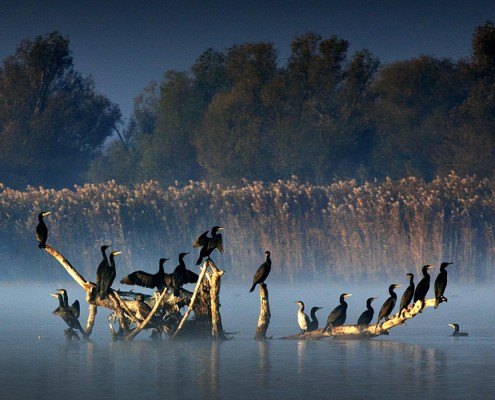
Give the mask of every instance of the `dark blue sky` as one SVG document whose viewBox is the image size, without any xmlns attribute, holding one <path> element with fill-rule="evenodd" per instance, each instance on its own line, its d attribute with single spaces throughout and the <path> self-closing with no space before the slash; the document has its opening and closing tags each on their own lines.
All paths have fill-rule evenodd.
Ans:
<svg viewBox="0 0 495 400">
<path fill-rule="evenodd" d="M 0 60 L 14 53 L 21 40 L 57 30 L 70 39 L 76 69 L 85 76 L 92 75 L 98 90 L 120 105 L 125 116 L 131 112 L 134 97 L 152 80 L 160 81 L 165 71 L 170 69 L 187 70 L 204 50 L 210 47 L 220 51 L 234 44 L 262 41 L 274 43 L 279 52 L 279 60 L 283 65 L 287 60 L 290 44 L 295 35 L 313 31 L 326 38 L 334 34 L 350 42 L 352 51 L 367 48 L 384 62 L 408 59 L 423 54 L 456 59 L 470 55 L 470 41 L 474 28 L 488 20 L 495 21 L 495 1 L 482 0 L 408 1 L 393 0 L 341 1 L 323 0 L 313 1 L 269 0 L 227 1 L 83 0 L 79 1 L 65 0 L 1 0 L 0 5 Z"/>
</svg>

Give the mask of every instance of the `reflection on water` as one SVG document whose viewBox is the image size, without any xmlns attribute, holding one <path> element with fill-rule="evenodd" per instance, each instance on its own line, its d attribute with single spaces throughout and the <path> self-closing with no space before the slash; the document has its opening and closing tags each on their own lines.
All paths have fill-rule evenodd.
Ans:
<svg viewBox="0 0 495 400">
<path fill-rule="evenodd" d="M 492 378 L 495 373 L 493 323 L 476 332 L 471 324 L 469 338 L 452 338 L 446 321 L 436 322 L 450 317 L 426 312 L 419 321 L 427 321 L 422 326 L 411 320 L 407 326 L 394 329 L 390 336 L 371 340 L 345 340 L 327 339 L 316 341 L 269 340 L 262 342 L 253 340 L 257 319 L 257 304 L 249 326 L 240 326 L 241 334 L 226 342 L 197 341 L 189 342 L 152 341 L 144 334 L 131 343 L 112 342 L 101 316 L 92 342 L 67 343 L 64 339 L 62 321 L 52 316 L 53 303 L 43 289 L 40 316 L 34 315 L 30 325 L 18 317 L 32 312 L 32 303 L 20 306 L 16 315 L 7 312 L 4 306 L 0 309 L 4 326 L 0 333 L 0 386 L 3 398 L 48 399 L 56 398 L 79 399 L 123 399 L 153 396 L 188 399 L 291 399 L 320 398 L 371 399 L 396 398 L 421 399 L 431 398 L 466 399 L 487 398 L 495 389 Z M 288 302 L 287 311 L 273 303 L 274 326 L 269 333 L 277 337 L 298 331 L 292 303 Z M 223 315 L 226 323 L 236 318 L 227 311 Z M 284 321 L 290 321 L 289 332 L 284 331 Z M 0 305 L 9 304 L 1 297 Z M 247 312 L 242 317 L 251 318 Z M 448 314 L 448 307 L 442 313 Z"/>
</svg>

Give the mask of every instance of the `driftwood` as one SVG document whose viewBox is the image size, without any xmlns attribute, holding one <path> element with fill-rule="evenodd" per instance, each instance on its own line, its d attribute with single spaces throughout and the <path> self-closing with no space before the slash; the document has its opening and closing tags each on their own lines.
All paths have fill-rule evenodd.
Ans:
<svg viewBox="0 0 495 400">
<path fill-rule="evenodd" d="M 188 337 L 192 335 L 196 337 L 206 337 L 210 336 L 213 339 L 226 340 L 227 338 L 223 329 L 220 311 L 220 297 L 221 277 L 224 273 L 224 270 L 219 270 L 211 259 L 207 259 L 204 263 L 194 292 L 189 306 L 172 338 L 181 338 Z M 183 329 L 187 321 L 190 311 L 194 311 L 195 317 L 195 327 L 185 334 Z"/>
<path fill-rule="evenodd" d="M 435 303 L 435 297 L 424 301 L 418 300 L 414 305 L 410 306 L 407 310 L 403 310 L 402 313 L 397 313 L 389 319 L 379 324 L 361 325 L 348 325 L 333 327 L 329 330 L 325 330 L 324 328 L 309 332 L 284 337 L 281 339 L 295 339 L 299 340 L 312 339 L 320 339 L 328 337 L 359 338 L 371 338 L 383 335 L 388 335 L 390 329 L 399 325 L 404 325 L 406 321 L 414 317 L 423 311 L 422 310 L 428 307 L 434 307 Z"/>
<path fill-rule="evenodd" d="M 269 302 L 269 296 L 267 286 L 265 283 L 260 283 L 260 315 L 259 317 L 255 335 L 255 340 L 262 341 L 267 339 L 266 334 L 270 321 L 271 316 Z"/>
<path fill-rule="evenodd" d="M 122 292 L 111 289 L 109 294 L 105 298 L 101 299 L 93 294 L 96 284 L 84 278 L 61 253 L 47 245 L 43 248 L 60 263 L 74 280 L 86 293 L 86 301 L 89 305 L 89 312 L 86 327 L 86 332 L 88 336 L 92 333 L 95 321 L 98 306 L 104 307 L 113 311 L 119 324 L 119 330 L 117 333 L 110 323 L 111 336 L 115 339 L 131 340 L 144 329 L 152 329 L 156 332 L 172 335 L 181 330 L 191 310 L 195 311 L 195 319 L 203 323 L 205 319 L 210 319 L 210 333 L 213 338 L 225 338 L 222 327 L 219 306 L 220 276 L 225 272 L 219 270 L 210 259 L 205 262 L 204 271 L 197 284 L 195 293 L 199 300 L 194 302 L 190 292 L 181 289 L 178 296 L 167 292 L 166 287 L 158 296 L 156 292 L 154 298 L 136 292 Z M 182 306 L 191 303 L 179 329 L 175 328 L 177 320 L 168 316 L 178 314 Z M 136 300 L 138 295 L 149 298 L 147 301 L 148 305 L 144 306 Z M 202 279 L 206 272 L 207 265 L 211 268 L 212 272 L 206 275 L 208 279 Z M 142 313 L 143 309 L 148 312 Z"/>
</svg>

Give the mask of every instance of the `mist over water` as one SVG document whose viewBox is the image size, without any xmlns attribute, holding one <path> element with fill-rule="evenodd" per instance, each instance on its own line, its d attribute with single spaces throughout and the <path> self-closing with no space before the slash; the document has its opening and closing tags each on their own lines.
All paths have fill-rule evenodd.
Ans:
<svg viewBox="0 0 495 400">
<path fill-rule="evenodd" d="M 374 304 L 376 313 L 388 294 L 387 285 L 328 285 L 324 283 L 299 285 L 269 285 L 271 320 L 268 334 L 274 338 L 261 344 L 253 339 L 259 313 L 259 292 L 248 293 L 249 285 L 234 285 L 224 281 L 221 292 L 223 327 L 228 332 L 237 332 L 230 341 L 219 343 L 207 341 L 172 342 L 167 339 L 151 341 L 148 332 L 141 332 L 134 342 L 111 342 L 107 322 L 108 310 L 99 309 L 91 342 L 66 343 L 63 333 L 66 326 L 61 319 L 51 314 L 58 301 L 49 295 L 62 286 L 68 290 L 70 303 L 77 298 L 82 302 L 81 321 L 85 325 L 88 310 L 84 301 L 84 292 L 77 286 L 66 281 L 47 284 L 0 283 L 0 315 L 2 322 L 0 333 L 0 385 L 2 398 L 42 399 L 57 398 L 83 399 L 94 398 L 121 399 L 150 397 L 220 399 L 241 399 L 264 398 L 277 399 L 326 398 L 367 399 L 390 398 L 486 398 L 494 393 L 495 351 L 494 321 L 491 317 L 495 303 L 490 286 L 479 290 L 474 287 L 448 286 L 446 294 L 450 301 L 436 310 L 429 308 L 403 326 L 392 328 L 390 335 L 368 340 L 345 340 L 332 338 L 315 341 L 279 340 L 284 336 L 298 332 L 295 300 L 303 300 L 308 308 L 315 305 L 326 307 L 318 312 L 320 322 L 324 323 L 329 312 L 337 305 L 340 292 L 351 293 L 346 324 L 353 324 L 364 309 L 366 297 L 379 296 Z M 446 324 L 456 322 L 471 335 L 466 338 L 451 338 L 452 329 Z M 404 287 L 397 289 L 400 298 Z"/>
</svg>

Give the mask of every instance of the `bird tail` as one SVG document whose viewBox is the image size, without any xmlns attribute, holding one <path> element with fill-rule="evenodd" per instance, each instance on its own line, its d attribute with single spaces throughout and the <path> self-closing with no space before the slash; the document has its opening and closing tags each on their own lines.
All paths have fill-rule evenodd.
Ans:
<svg viewBox="0 0 495 400">
<path fill-rule="evenodd" d="M 253 284 L 250 290 L 249 291 L 250 293 L 254 291 L 256 284 Z"/>
<path fill-rule="evenodd" d="M 197 261 L 196 264 L 196 265 L 200 265 L 202 261 L 202 257 L 200 256 Z"/>
<path fill-rule="evenodd" d="M 41 250 L 42 249 L 46 247 L 45 246 L 44 244 L 40 242 L 38 246 Z"/>
<path fill-rule="evenodd" d="M 435 300 L 434 310 L 435 309 L 437 309 L 440 302 L 440 297 L 436 297 Z"/>
</svg>

